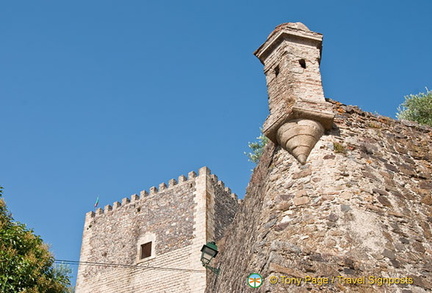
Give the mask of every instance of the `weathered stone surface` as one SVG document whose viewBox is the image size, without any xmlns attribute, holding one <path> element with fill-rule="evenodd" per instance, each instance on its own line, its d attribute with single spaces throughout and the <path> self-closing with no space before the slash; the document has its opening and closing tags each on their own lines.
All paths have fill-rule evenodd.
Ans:
<svg viewBox="0 0 432 293">
<path fill-rule="evenodd" d="M 293 200 L 294 204 L 298 206 L 298 205 L 302 205 L 306 204 L 310 202 L 310 199 L 307 197 L 301 197 L 299 198 L 294 198 Z"/>
<path fill-rule="evenodd" d="M 432 128 L 409 122 L 402 122 L 364 112 L 357 107 L 347 106 L 335 101 L 328 100 L 333 106 L 333 111 L 337 113 L 333 126 L 316 142 L 305 165 L 298 164 L 293 157 L 278 145 L 282 141 L 268 144 L 261 159 L 254 171 L 241 210 L 236 216 L 224 239 L 226 244 L 221 251 L 218 262 L 224 267 L 213 286 L 207 288 L 206 293 L 233 292 L 252 292 L 245 282 L 247 275 L 253 272 L 261 274 L 265 278 L 263 286 L 253 290 L 257 292 L 425 292 L 431 291 L 432 235 L 432 201 L 431 180 Z M 272 276 L 281 280 L 282 276 L 302 278 L 306 276 L 336 278 L 358 278 L 372 276 L 379 278 L 410 278 L 410 284 L 388 285 L 358 284 L 335 282 L 323 285 L 309 283 L 297 286 L 268 282 Z M 281 98 L 280 93 L 270 91 L 283 84 L 270 71 L 283 60 L 269 56 L 275 61 L 265 67 L 271 99 L 269 122 L 274 112 L 281 111 L 277 104 L 286 100 L 285 108 L 293 104 L 291 93 Z M 264 226 L 267 220 L 260 223 L 257 219 L 269 219 L 271 214 L 278 222 L 267 230 Z M 263 234 L 268 244 L 260 247 L 260 252 L 247 249 L 262 241 Z M 299 56 L 306 45 L 294 53 Z"/>
<path fill-rule="evenodd" d="M 302 170 L 299 172 L 294 174 L 292 178 L 295 179 L 297 179 L 311 175 L 312 172 L 310 168 L 306 168 L 308 169 Z"/>
<path fill-rule="evenodd" d="M 423 203 L 427 205 L 432 205 L 432 195 L 429 194 L 429 195 L 424 196 L 421 201 Z"/>
<path fill-rule="evenodd" d="M 385 249 L 383 253 L 383 256 L 393 260 L 396 259 L 396 256 L 394 252 L 390 250 L 386 249 Z"/>
<path fill-rule="evenodd" d="M 291 156 L 272 144 L 266 148 L 262 160 L 255 170 L 245 198 L 243 210 L 254 210 L 255 215 L 249 215 L 247 222 L 242 214 L 238 214 L 226 238 L 234 247 L 221 252 L 220 264 L 230 267 L 241 267 L 241 271 L 228 269 L 222 272 L 214 289 L 207 288 L 207 292 L 223 292 L 226 285 L 234 292 L 248 292 L 241 278 L 237 281 L 236 276 L 246 277 L 249 272 L 257 272 L 265 277 L 286 275 L 299 276 L 334 276 L 357 277 L 370 275 L 380 277 L 398 276 L 414 278 L 414 284 L 387 287 L 368 285 L 347 287 L 349 292 L 399 292 L 403 289 L 415 292 L 429 292 L 432 271 L 423 269 L 432 262 L 431 228 L 432 196 L 431 190 L 419 187 L 428 187 L 429 179 L 424 176 L 416 177 L 398 167 L 409 163 L 413 171 L 420 165 L 424 174 L 432 171 L 432 163 L 411 156 L 409 147 L 402 153 L 391 147 L 393 141 L 391 136 L 382 136 L 381 123 L 377 120 L 377 128 L 362 128 L 358 126 L 367 124 L 367 119 L 377 119 L 372 115 L 357 110 L 350 113 L 344 112 L 335 129 L 322 137 L 310 154 L 307 164 L 303 166 L 294 164 Z M 272 259 L 278 259 L 277 263 L 268 261 L 269 248 L 263 247 L 259 254 L 246 254 L 236 260 L 235 265 L 231 260 L 233 254 L 254 244 L 254 236 L 262 233 L 259 226 L 244 225 L 256 217 L 263 218 L 271 213 L 280 221 L 266 233 L 266 239 L 272 243 L 287 242 L 299 248 L 296 253 L 281 245 L 271 245 Z M 415 126 L 408 127 L 399 122 L 390 119 L 384 122 L 390 133 L 393 127 L 398 127 L 398 132 L 409 141 L 422 140 L 429 141 L 423 147 L 425 152 L 432 152 L 431 130 L 418 132 Z M 287 287 L 265 283 L 257 292 L 304 292 L 308 289 L 326 292 L 338 292 L 345 284 L 331 284 L 319 287 L 315 286 Z M 264 207 L 262 203 L 277 195 L 284 195 L 285 200 L 292 203 L 282 211 Z M 329 147 L 336 138 L 352 146 L 343 156 L 334 154 L 334 150 Z M 372 140 L 377 142 L 374 154 L 380 152 L 380 158 L 371 156 L 365 157 L 361 145 Z M 248 242 L 238 246 L 234 243 L 242 243 L 241 232 L 247 230 Z M 311 255 L 325 255 L 325 268 L 321 267 L 321 259 Z M 278 183 L 289 179 L 291 184 L 288 188 Z M 337 102 L 333 102 L 336 109 L 344 106 Z M 281 167 L 290 164 L 290 169 Z M 355 130 L 355 137 L 349 134 Z M 268 169 L 269 161 L 273 166 Z M 318 176 L 321 180 L 312 180 Z"/>
<path fill-rule="evenodd" d="M 385 206 L 390 207 L 392 206 L 389 200 L 384 196 L 378 196 L 377 198 L 379 202 Z"/>
</svg>

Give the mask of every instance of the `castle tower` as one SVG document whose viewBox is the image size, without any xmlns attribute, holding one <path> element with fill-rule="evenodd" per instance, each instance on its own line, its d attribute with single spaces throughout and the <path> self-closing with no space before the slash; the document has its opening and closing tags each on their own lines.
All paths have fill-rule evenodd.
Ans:
<svg viewBox="0 0 432 293">
<path fill-rule="evenodd" d="M 172 178 L 168 184 L 162 183 L 159 188 L 151 187 L 149 191 L 142 191 L 140 195 L 135 194 L 116 203 L 86 214 L 76 290 L 77 293 L 127 293 L 150 292 L 192 292 L 203 293 L 206 287 L 207 273 L 200 260 L 202 246 L 210 241 L 216 241 L 221 238 L 225 228 L 230 224 L 237 210 L 238 204 L 237 198 L 206 166 L 199 170 L 198 176 L 195 172 L 189 172 L 188 177 L 180 176 L 177 181 Z"/>
<path fill-rule="evenodd" d="M 263 64 L 268 88 L 270 114 L 266 120 L 263 127 L 264 134 L 273 142 L 280 145 L 294 156 L 300 163 L 305 164 L 307 158 L 312 149 L 326 129 L 330 129 L 333 121 L 333 115 L 330 104 L 325 101 L 322 86 L 319 68 L 322 44 L 322 35 L 311 31 L 301 23 L 286 23 L 278 26 L 269 36 L 264 44 L 259 47 L 255 54 Z"/>
</svg>

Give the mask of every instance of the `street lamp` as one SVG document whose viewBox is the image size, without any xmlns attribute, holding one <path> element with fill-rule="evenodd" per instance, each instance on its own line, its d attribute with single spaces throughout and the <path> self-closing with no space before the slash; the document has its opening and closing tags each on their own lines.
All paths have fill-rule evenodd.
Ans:
<svg viewBox="0 0 432 293">
<path fill-rule="evenodd" d="M 202 254 L 201 255 L 201 261 L 204 267 L 211 270 L 213 273 L 218 274 L 220 270 L 217 268 L 211 267 L 209 264 L 214 257 L 218 254 L 218 251 L 217 246 L 215 242 L 208 242 L 208 243 L 204 245 L 201 249 Z"/>
</svg>

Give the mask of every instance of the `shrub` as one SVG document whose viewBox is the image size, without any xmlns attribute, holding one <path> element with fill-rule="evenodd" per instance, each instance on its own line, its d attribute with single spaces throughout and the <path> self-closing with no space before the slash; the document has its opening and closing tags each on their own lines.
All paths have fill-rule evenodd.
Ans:
<svg viewBox="0 0 432 293">
<path fill-rule="evenodd" d="M 418 122 L 416 123 L 432 126 L 432 91 L 426 89 L 426 93 L 420 93 L 416 95 L 412 95 L 404 96 L 405 100 L 398 108 L 397 119 L 403 119 Z"/>
<path fill-rule="evenodd" d="M 249 160 L 250 161 L 255 163 L 256 164 L 258 163 L 262 155 L 264 148 L 268 141 L 268 138 L 263 134 L 257 137 L 258 141 L 254 142 L 250 142 L 249 141 L 248 146 L 251 150 L 251 152 L 247 153 L 245 152 Z"/>
</svg>

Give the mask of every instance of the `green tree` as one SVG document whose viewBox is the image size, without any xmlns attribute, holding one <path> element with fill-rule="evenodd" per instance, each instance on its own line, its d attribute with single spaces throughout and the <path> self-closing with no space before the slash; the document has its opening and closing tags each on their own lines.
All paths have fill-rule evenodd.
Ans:
<svg viewBox="0 0 432 293">
<path fill-rule="evenodd" d="M 426 93 L 420 93 L 416 95 L 409 95 L 404 97 L 405 101 L 399 106 L 397 116 L 398 119 L 403 119 L 417 122 L 421 124 L 432 126 L 432 91 L 426 89 Z"/>
<path fill-rule="evenodd" d="M 268 142 L 268 138 L 263 134 L 262 134 L 256 138 L 259 141 L 254 142 L 250 142 L 249 141 L 248 146 L 251 150 L 251 152 L 247 153 L 245 151 L 246 156 L 248 157 L 249 161 L 253 162 L 256 164 L 258 163 L 262 155 L 265 146 Z"/>
<path fill-rule="evenodd" d="M 54 265 L 54 259 L 47 246 L 38 235 L 34 235 L 32 230 L 27 229 L 25 225 L 15 221 L 7 209 L 6 205 L 2 197 L 2 187 L 0 187 L 0 292 L 5 293 L 61 293 L 68 292 L 70 283 L 68 272 L 63 269 L 56 269 Z"/>
</svg>

